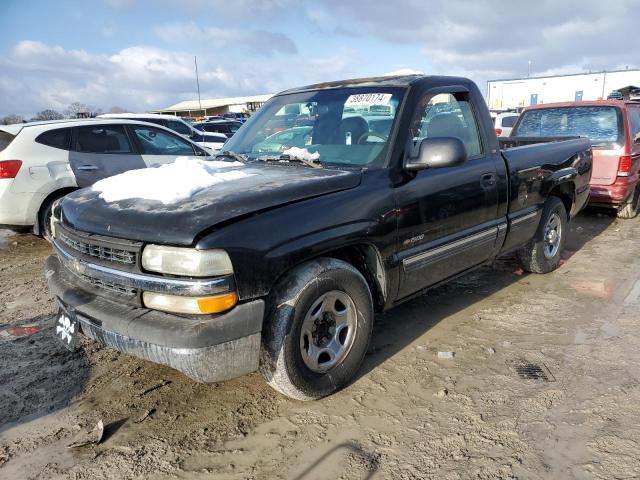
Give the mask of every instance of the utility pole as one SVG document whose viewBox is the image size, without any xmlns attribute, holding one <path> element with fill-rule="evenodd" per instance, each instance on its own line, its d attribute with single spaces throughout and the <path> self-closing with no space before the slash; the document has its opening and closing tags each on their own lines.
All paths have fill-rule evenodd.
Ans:
<svg viewBox="0 0 640 480">
<path fill-rule="evenodd" d="M 197 61 L 197 56 L 194 56 L 195 70 L 196 74 L 197 88 L 198 95 L 199 109 L 202 111 L 201 99 L 200 94 L 200 90 L 199 79 Z M 203 114 L 205 113 L 204 111 Z"/>
<path fill-rule="evenodd" d="M 530 60 L 528 60 L 528 77 L 532 76 L 531 75 L 531 69 L 532 61 Z"/>
</svg>

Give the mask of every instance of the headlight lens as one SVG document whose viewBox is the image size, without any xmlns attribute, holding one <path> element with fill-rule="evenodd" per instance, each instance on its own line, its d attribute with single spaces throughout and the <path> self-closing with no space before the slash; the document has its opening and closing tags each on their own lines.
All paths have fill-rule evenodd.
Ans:
<svg viewBox="0 0 640 480">
<path fill-rule="evenodd" d="M 149 245 L 144 248 L 142 256 L 142 265 L 146 270 L 169 274 L 202 277 L 228 275 L 233 273 L 232 265 L 228 254 L 222 250 L 198 250 L 191 248 L 176 247 L 153 245 Z"/>
</svg>

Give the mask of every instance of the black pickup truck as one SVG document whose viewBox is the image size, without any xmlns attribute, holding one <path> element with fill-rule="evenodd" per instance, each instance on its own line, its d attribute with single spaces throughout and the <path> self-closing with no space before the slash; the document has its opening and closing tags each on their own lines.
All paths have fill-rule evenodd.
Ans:
<svg viewBox="0 0 640 480">
<path fill-rule="evenodd" d="M 591 145 L 586 138 L 500 149 L 484 99 L 474 83 L 464 78 L 429 76 L 398 76 L 341 81 L 288 90 L 273 97 L 228 141 L 214 165 L 222 172 L 210 186 L 187 192 L 184 197 L 161 200 L 136 189 L 115 199 L 97 186 L 72 193 L 54 206 L 52 221 L 54 253 L 46 261 L 46 277 L 60 307 L 55 331 L 69 348 L 74 346 L 78 332 L 119 351 L 173 367 L 197 381 L 216 382 L 260 370 L 268 383 L 283 394 L 299 399 L 317 399 L 346 386 L 360 367 L 372 333 L 374 312 L 388 309 L 441 283 L 492 262 L 497 256 L 516 251 L 524 270 L 544 274 L 558 267 L 570 220 L 587 204 L 592 163 Z M 165 166 L 121 175 L 123 188 L 136 174 L 139 187 L 157 181 Z"/>
</svg>

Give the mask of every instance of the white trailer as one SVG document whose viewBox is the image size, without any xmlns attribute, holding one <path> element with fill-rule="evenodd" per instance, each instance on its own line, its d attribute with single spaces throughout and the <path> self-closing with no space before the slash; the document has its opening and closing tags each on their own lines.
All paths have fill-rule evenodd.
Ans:
<svg viewBox="0 0 640 480">
<path fill-rule="evenodd" d="M 605 71 L 601 72 L 513 79 L 491 80 L 487 82 L 487 101 L 490 109 L 510 109 L 545 103 L 605 99 L 614 90 L 632 85 L 640 87 L 640 68 L 616 71 Z"/>
</svg>

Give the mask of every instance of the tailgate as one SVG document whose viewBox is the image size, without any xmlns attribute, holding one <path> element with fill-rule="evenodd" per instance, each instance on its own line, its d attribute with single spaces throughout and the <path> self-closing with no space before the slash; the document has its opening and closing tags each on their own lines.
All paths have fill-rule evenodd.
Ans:
<svg viewBox="0 0 640 480">
<path fill-rule="evenodd" d="M 614 183 L 617 177 L 618 168 L 619 164 L 619 160 L 621 153 L 619 150 L 600 150 L 594 147 L 593 152 L 593 170 L 590 184 L 596 185 L 610 185 Z"/>
</svg>

